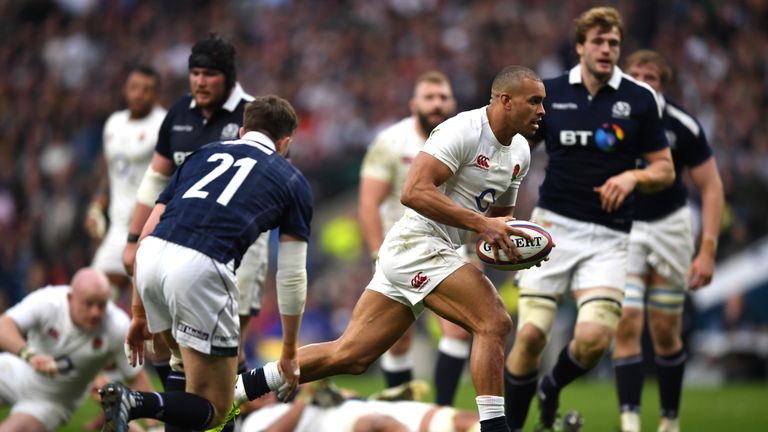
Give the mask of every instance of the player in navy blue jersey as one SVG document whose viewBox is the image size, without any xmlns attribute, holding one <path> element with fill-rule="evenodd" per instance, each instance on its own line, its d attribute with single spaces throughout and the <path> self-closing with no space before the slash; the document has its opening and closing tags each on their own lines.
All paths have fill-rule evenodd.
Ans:
<svg viewBox="0 0 768 432">
<path fill-rule="evenodd" d="M 232 407 L 239 341 L 238 296 L 235 273 L 246 250 L 265 231 L 279 227 L 280 235 L 277 269 L 278 304 L 283 326 L 283 349 L 279 363 L 285 383 L 295 388 L 298 381 L 297 337 L 306 297 L 306 253 L 312 213 L 312 199 L 309 185 L 303 175 L 284 158 L 297 125 L 296 113 L 288 102 L 276 96 L 258 97 L 246 106 L 240 139 L 209 144 L 189 155 L 161 194 L 142 232 L 142 240 L 136 258 L 136 280 L 132 306 L 133 316 L 126 342 L 132 364 L 143 361 L 144 342 L 152 334 L 160 333 L 177 356 L 181 357 L 186 378 L 186 392 L 142 393 L 130 391 L 118 384 L 109 384 L 101 389 L 107 431 L 121 431 L 128 420 L 135 418 L 154 418 L 176 427 L 197 430 L 215 427 L 230 419 L 238 411 Z"/>
<path fill-rule="evenodd" d="M 190 93 L 177 100 L 166 115 L 160 128 L 154 154 L 137 192 L 136 203 L 129 226 L 128 242 L 123 253 L 123 261 L 127 272 L 132 275 L 138 236 L 159 194 L 167 184 L 170 177 L 188 154 L 206 144 L 216 141 L 237 138 L 239 129 L 242 124 L 244 106 L 254 98 L 245 92 L 237 81 L 236 72 L 236 54 L 234 46 L 214 33 L 194 44 L 188 60 Z M 241 296 L 238 303 L 241 328 L 246 329 L 250 316 L 258 314 L 267 271 L 269 235 L 264 235 L 249 249 L 237 274 L 237 280 Z M 167 350 L 163 350 L 152 356 L 152 361 L 164 384 L 170 384 L 172 388 L 183 388 L 183 375 L 178 370 L 169 371 Z M 170 363 L 177 369 L 178 359 L 171 358 Z M 241 368 L 245 371 L 244 356 L 241 352 Z M 241 332 L 241 347 L 244 343 L 245 332 Z"/>
<path fill-rule="evenodd" d="M 695 290 L 708 284 L 713 276 L 719 228 L 724 204 L 723 185 L 703 129 L 697 120 L 675 103 L 664 99 L 663 123 L 671 146 L 677 179 L 671 187 L 652 195 L 637 193 L 634 220 L 630 236 L 629 255 L 623 313 L 618 326 L 613 356 L 617 390 L 621 412 L 621 432 L 640 432 L 640 404 L 644 372 L 641 339 L 646 304 L 650 334 L 654 350 L 661 405 L 659 432 L 679 432 L 678 414 L 686 354 L 681 339 L 681 325 L 684 299 L 688 288 Z M 665 58 L 653 51 L 641 50 L 629 56 L 625 63 L 628 75 L 648 84 L 661 95 L 673 76 Z M 686 205 L 688 193 L 680 176 L 686 169 L 701 195 L 701 220 L 702 230 L 697 254 L 694 259 L 694 238 L 691 209 Z"/>
<path fill-rule="evenodd" d="M 521 272 L 519 314 L 516 339 L 505 368 L 505 401 L 508 422 L 512 430 L 522 430 L 532 397 L 536 392 L 541 354 L 547 343 L 559 298 L 570 290 L 579 305 L 573 340 L 563 349 L 552 371 L 545 376 L 538 387 L 541 431 L 551 429 L 556 421 L 560 389 L 596 365 L 610 345 L 621 313 L 632 210 L 631 194 L 634 190 L 655 191 L 672 184 L 674 173 L 670 151 L 661 121 L 661 109 L 653 90 L 626 75 L 616 66 L 623 36 L 623 24 L 619 12 L 607 6 L 587 10 L 575 20 L 575 46 L 580 63 L 562 76 L 546 80 L 545 118 L 534 140 L 544 140 L 549 159 L 539 201 L 530 219 L 547 228 L 558 243 L 546 265 Z M 635 169 L 637 158 L 644 158 L 648 164 L 643 169 Z"/>
</svg>

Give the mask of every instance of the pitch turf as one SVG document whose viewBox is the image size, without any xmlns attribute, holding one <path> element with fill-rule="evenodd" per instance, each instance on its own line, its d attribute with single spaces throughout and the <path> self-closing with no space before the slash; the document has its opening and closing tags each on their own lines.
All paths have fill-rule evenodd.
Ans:
<svg viewBox="0 0 768 432">
<path fill-rule="evenodd" d="M 768 431 L 768 392 L 764 382 L 753 384 L 735 384 L 722 387 L 686 387 L 684 391 L 681 424 L 683 430 L 699 432 L 718 431 L 759 432 Z M 612 382 L 600 381 L 577 381 L 564 391 L 561 398 L 561 409 L 577 409 L 584 418 L 584 432 L 615 432 L 618 426 L 616 402 Z M 373 373 L 362 377 L 346 376 L 339 377 L 334 380 L 338 385 L 356 390 L 364 396 L 382 389 L 383 381 L 378 374 Z M 658 413 L 657 389 L 653 381 L 646 383 L 643 399 L 644 410 L 642 419 L 645 431 L 655 431 Z M 99 407 L 95 402 L 89 400 L 78 411 L 70 423 L 60 431 L 82 432 L 85 424 L 98 413 Z M 456 403 L 459 408 L 475 409 L 474 398 L 475 394 L 468 379 L 464 379 L 461 385 Z M 532 430 L 534 421 L 538 417 L 535 401 L 532 405 L 526 431 Z M 0 410 L 0 419 L 5 418 L 8 412 L 7 408 Z"/>
</svg>

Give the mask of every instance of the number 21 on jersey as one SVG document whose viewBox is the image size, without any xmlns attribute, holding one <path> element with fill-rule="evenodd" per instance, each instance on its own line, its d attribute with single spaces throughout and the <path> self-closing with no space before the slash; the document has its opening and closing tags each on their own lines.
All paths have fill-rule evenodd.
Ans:
<svg viewBox="0 0 768 432">
<path fill-rule="evenodd" d="M 233 156 L 227 153 L 217 153 L 210 156 L 207 161 L 210 162 L 220 162 L 215 168 L 197 182 L 188 190 L 182 196 L 182 198 L 199 198 L 204 199 L 208 197 L 209 192 L 202 189 L 231 168 L 236 167 L 237 171 L 215 201 L 224 206 L 228 204 L 257 162 L 257 161 L 251 158 L 247 157 L 235 160 Z"/>
</svg>

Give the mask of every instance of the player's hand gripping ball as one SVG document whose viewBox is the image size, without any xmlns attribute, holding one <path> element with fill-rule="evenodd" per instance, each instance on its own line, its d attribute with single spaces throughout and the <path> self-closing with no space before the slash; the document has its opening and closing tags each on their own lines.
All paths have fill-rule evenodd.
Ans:
<svg viewBox="0 0 768 432">
<path fill-rule="evenodd" d="M 518 220 L 507 221 L 507 224 L 519 230 L 523 230 L 531 236 L 532 240 L 527 239 L 516 235 L 510 235 L 510 237 L 522 256 L 520 260 L 509 259 L 503 250 L 499 249 L 500 262 L 495 261 L 492 245 L 479 238 L 476 244 L 476 253 L 480 260 L 485 264 L 498 269 L 508 271 L 513 271 L 527 269 L 543 261 L 549 254 L 554 244 L 553 240 L 549 233 L 542 227 L 530 221 Z"/>
</svg>

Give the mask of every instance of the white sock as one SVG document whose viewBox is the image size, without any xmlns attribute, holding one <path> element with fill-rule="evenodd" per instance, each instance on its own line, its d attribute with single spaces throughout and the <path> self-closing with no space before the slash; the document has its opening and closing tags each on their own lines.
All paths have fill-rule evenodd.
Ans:
<svg viewBox="0 0 768 432">
<path fill-rule="evenodd" d="M 468 340 L 464 340 L 443 336 L 440 341 L 438 347 L 440 352 L 455 358 L 464 359 L 468 358 L 470 354 L 471 346 L 470 342 Z"/>
<path fill-rule="evenodd" d="M 413 364 L 408 353 L 401 355 L 393 355 L 387 352 L 381 357 L 381 367 L 384 371 L 391 372 L 399 372 L 411 369 L 413 368 Z"/>
<path fill-rule="evenodd" d="M 501 396 L 482 395 L 476 397 L 476 403 L 479 411 L 480 421 L 483 421 L 504 416 L 504 398 Z"/>
<path fill-rule="evenodd" d="M 278 369 L 278 365 L 276 361 L 267 363 L 263 368 L 264 373 L 267 384 L 271 391 L 277 390 L 284 382 L 284 381 Z"/>
</svg>

